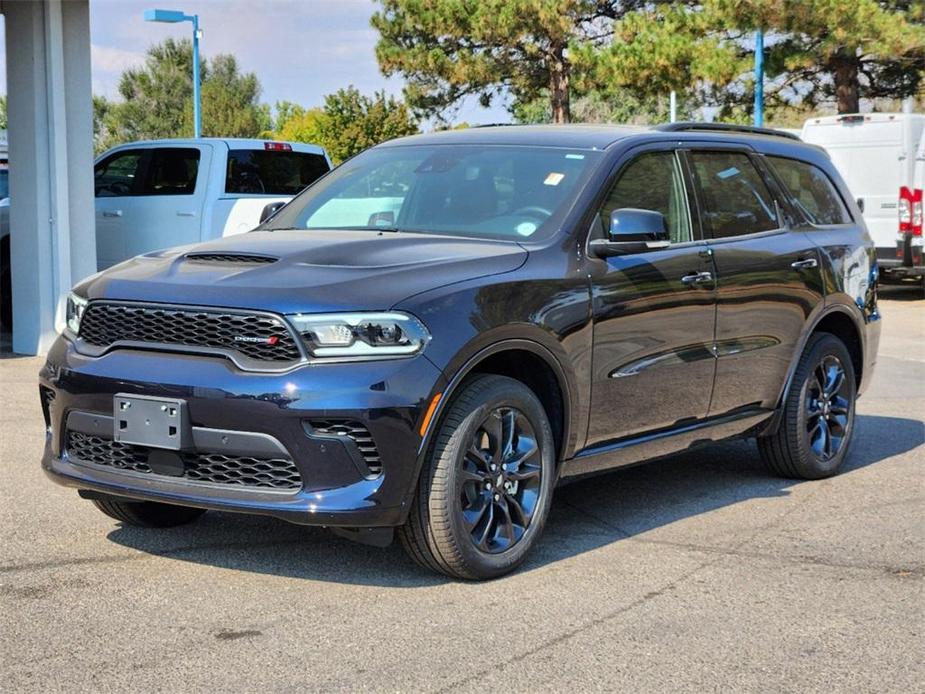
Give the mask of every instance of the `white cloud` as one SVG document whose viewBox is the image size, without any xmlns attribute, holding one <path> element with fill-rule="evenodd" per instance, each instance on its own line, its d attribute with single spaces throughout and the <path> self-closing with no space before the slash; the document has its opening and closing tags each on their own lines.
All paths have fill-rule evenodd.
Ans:
<svg viewBox="0 0 925 694">
<path fill-rule="evenodd" d="M 144 62 L 144 54 L 139 52 L 126 50 L 97 44 L 91 44 L 91 63 L 93 72 L 115 72 L 120 73 L 128 68 L 138 66 Z"/>
</svg>

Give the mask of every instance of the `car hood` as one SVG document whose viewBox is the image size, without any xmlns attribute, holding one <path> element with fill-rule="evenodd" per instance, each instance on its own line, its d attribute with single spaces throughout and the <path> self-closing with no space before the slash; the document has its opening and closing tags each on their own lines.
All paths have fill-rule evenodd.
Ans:
<svg viewBox="0 0 925 694">
<path fill-rule="evenodd" d="M 415 233 L 332 230 L 253 232 L 204 243 L 138 256 L 113 267 L 85 281 L 77 289 L 90 299 L 105 299 L 266 310 L 283 313 L 346 310 L 386 310 L 412 295 L 456 282 L 513 271 L 525 263 L 528 253 L 516 243 Z M 241 255 L 261 256 L 273 262 L 242 262 Z"/>
</svg>

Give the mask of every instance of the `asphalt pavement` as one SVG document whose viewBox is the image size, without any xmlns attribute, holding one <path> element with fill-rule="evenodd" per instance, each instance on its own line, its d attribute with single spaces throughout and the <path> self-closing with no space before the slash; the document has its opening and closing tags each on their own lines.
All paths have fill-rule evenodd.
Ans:
<svg viewBox="0 0 925 694">
<path fill-rule="evenodd" d="M 770 477 L 761 467 L 753 441 L 727 443 L 559 488 L 543 540 L 525 567 L 512 576 L 484 584 L 454 582 L 420 571 L 396 545 L 384 550 L 357 545 L 317 530 L 263 518 L 211 512 L 189 527 L 160 531 L 121 527 L 71 491 L 51 484 L 38 467 L 44 432 L 36 385 L 38 358 L 0 359 L 0 475 L 0 691 L 102 691 L 548 691 L 925 691 L 925 302 L 916 288 L 886 288 L 883 293 L 884 331 L 874 383 L 858 405 L 856 437 L 843 474 L 821 482 L 797 482 Z"/>
</svg>

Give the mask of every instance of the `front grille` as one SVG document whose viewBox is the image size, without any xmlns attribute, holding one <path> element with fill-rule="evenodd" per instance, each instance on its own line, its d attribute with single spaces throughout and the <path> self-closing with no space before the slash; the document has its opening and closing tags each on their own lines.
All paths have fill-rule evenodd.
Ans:
<svg viewBox="0 0 925 694">
<path fill-rule="evenodd" d="M 121 341 L 211 348 L 233 351 L 255 360 L 269 362 L 293 362 L 299 360 L 301 355 L 293 337 L 282 319 L 268 315 L 224 312 L 215 310 L 151 307 L 106 302 L 89 304 L 81 321 L 79 337 L 91 346 L 106 347 Z"/>
<path fill-rule="evenodd" d="M 207 263 L 260 264 L 267 264 L 276 262 L 278 259 L 274 257 L 250 254 L 236 253 L 213 253 L 202 252 L 186 254 L 185 258 L 189 261 Z"/>
<path fill-rule="evenodd" d="M 184 468 L 183 476 L 169 479 L 183 479 L 190 482 L 229 485 L 242 487 L 271 489 L 296 490 L 303 486 L 300 473 L 292 461 L 284 458 L 263 458 L 196 451 L 198 452 L 179 452 Z M 158 477 L 147 463 L 151 448 L 125 444 L 95 435 L 90 435 L 70 430 L 67 435 L 67 453 L 70 458 L 79 462 L 148 474 Z"/>
<path fill-rule="evenodd" d="M 353 420 L 311 420 L 310 424 L 314 432 L 320 435 L 328 435 L 347 436 L 355 442 L 372 476 L 382 472 L 382 464 L 377 447 L 373 438 L 369 431 L 361 422 Z"/>
</svg>

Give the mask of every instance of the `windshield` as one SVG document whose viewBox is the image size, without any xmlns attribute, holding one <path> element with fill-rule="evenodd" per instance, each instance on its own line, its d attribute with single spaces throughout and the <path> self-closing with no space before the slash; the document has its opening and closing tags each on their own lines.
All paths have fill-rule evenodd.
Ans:
<svg viewBox="0 0 925 694">
<path fill-rule="evenodd" d="M 547 235 L 555 230 L 600 154 L 593 151 L 543 147 L 459 145 L 425 145 L 372 148 L 347 162 L 296 198 L 267 224 L 266 229 L 361 229 L 418 232 L 522 240 Z"/>
</svg>

